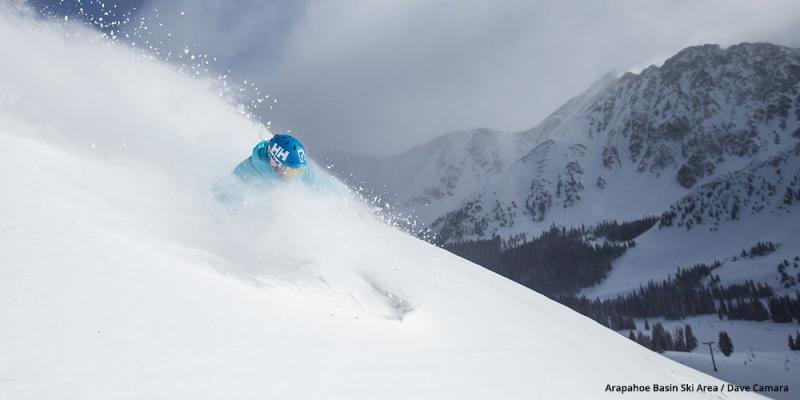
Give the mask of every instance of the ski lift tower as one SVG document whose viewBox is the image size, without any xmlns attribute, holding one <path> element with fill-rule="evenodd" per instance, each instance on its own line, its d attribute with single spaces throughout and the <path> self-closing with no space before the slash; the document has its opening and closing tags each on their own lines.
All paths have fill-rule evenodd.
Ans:
<svg viewBox="0 0 800 400">
<path fill-rule="evenodd" d="M 714 356 L 713 351 L 712 344 L 716 343 L 714 341 L 710 341 L 708 342 L 703 342 L 703 344 L 705 344 L 709 346 L 709 349 L 711 356 L 713 368 L 715 372 L 718 372 L 717 366 L 716 365 Z"/>
</svg>

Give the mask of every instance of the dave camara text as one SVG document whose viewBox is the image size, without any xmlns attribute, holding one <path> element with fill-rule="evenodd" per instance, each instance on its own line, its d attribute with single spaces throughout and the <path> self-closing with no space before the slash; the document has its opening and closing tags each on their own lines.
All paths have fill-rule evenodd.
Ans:
<svg viewBox="0 0 800 400">
<path fill-rule="evenodd" d="M 605 392 L 617 392 L 621 394 L 630 393 L 645 393 L 668 392 L 789 392 L 789 387 L 786 385 L 767 385 L 757 384 L 747 385 L 725 384 L 714 385 L 696 384 L 683 384 L 679 385 L 671 384 L 649 384 L 614 385 L 608 384 L 605 388 Z"/>
</svg>

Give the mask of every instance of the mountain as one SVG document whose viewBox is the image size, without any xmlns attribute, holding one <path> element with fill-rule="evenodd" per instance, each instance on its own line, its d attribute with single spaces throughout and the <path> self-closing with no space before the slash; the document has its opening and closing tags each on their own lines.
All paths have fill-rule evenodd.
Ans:
<svg viewBox="0 0 800 400">
<path fill-rule="evenodd" d="M 745 43 L 724 49 L 716 45 L 688 47 L 660 65 L 648 67 L 639 74 L 626 73 L 619 77 L 606 76 L 578 97 L 572 99 L 537 126 L 527 131 L 509 134 L 484 129 L 454 132 L 395 156 L 369 159 L 339 154 L 329 157 L 338 175 L 380 194 L 405 215 L 417 215 L 420 224 L 430 227 L 441 243 L 544 232 L 553 222 L 560 225 L 592 224 L 606 219 L 631 220 L 650 214 L 659 214 L 694 187 L 727 172 L 738 170 L 754 160 L 764 160 L 791 146 L 800 136 L 800 51 L 765 43 Z"/>
<path fill-rule="evenodd" d="M 535 147 L 543 138 L 558 128 L 561 120 L 567 119 L 579 110 L 599 92 L 615 80 L 612 74 L 605 76 L 581 95 L 571 100 L 548 118 L 546 122 L 527 132 L 510 133 L 484 128 L 451 132 L 399 154 L 385 157 L 368 157 L 342 153 L 325 153 L 322 158 L 332 173 L 356 189 L 387 202 L 398 213 L 411 217 L 421 226 L 426 226 L 457 206 L 465 198 L 506 170 L 515 161 Z"/>
<path fill-rule="evenodd" d="M 247 154 L 263 129 L 218 96 L 205 80 L 189 77 L 122 44 L 107 42 L 97 33 L 76 25 L 54 26 L 0 6 L 0 36 L 6 58 L 0 70 L 0 210 L 0 304 L 1 397 L 17 399 L 154 398 L 390 398 L 596 398 L 613 385 L 706 385 L 725 389 L 724 382 L 657 355 L 553 301 L 381 222 L 357 199 L 289 184 L 239 193 L 235 200 L 222 201 L 212 188 Z M 754 393 L 682 393 L 682 397 L 704 399 L 758 398 Z M 647 398 L 674 398 L 674 392 L 647 393 Z"/>
<path fill-rule="evenodd" d="M 764 43 L 752 44 L 746 43 L 723 49 L 715 45 L 690 47 L 670 58 L 660 67 L 651 66 L 639 74 L 627 73 L 602 88 L 583 95 L 583 101 L 566 116 L 558 112 L 530 131 L 520 134 L 537 143 L 536 147 L 510 164 L 509 168 L 462 201 L 462 205 L 430 224 L 442 242 L 540 232 L 553 223 L 567 225 L 595 223 L 605 219 L 631 220 L 647 214 L 658 214 L 694 187 L 722 174 L 740 169 L 754 160 L 767 159 L 797 142 L 800 137 L 800 51 Z"/>
</svg>

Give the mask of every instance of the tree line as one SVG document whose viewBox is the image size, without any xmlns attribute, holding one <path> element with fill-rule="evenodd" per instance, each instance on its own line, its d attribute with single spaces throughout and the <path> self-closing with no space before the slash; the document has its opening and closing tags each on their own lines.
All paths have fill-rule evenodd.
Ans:
<svg viewBox="0 0 800 400">
<path fill-rule="evenodd" d="M 700 264 L 687 268 L 678 268 L 676 274 L 658 282 L 652 280 L 632 292 L 604 300 L 575 296 L 580 289 L 599 283 L 606 277 L 614 260 L 636 245 L 634 239 L 664 219 L 663 215 L 630 222 L 604 221 L 591 228 L 583 225 L 571 228 L 552 225 L 550 229 L 531 239 L 522 234 L 503 240 L 498 237 L 487 240 L 468 241 L 444 245 L 445 249 L 543 294 L 616 331 L 636 330 L 635 318 L 664 317 L 673 321 L 697 315 L 717 314 L 720 319 L 785 322 L 800 321 L 800 294 L 777 296 L 769 285 L 749 280 L 738 284 L 722 285 L 718 276 L 711 273 L 722 263 Z M 686 327 L 680 336 L 677 332 L 662 332 L 662 326 L 654 335 L 636 334 L 635 340 L 644 346 L 659 351 L 685 351 Z M 741 257 L 760 257 L 775 251 L 779 245 L 772 241 L 759 242 L 737 255 Z M 790 264 L 786 259 L 779 267 L 779 272 L 787 270 Z M 800 346 L 799 338 L 793 341 L 793 346 Z M 796 257 L 794 261 L 795 267 L 800 259 Z"/>
<path fill-rule="evenodd" d="M 740 258 L 751 258 L 763 256 L 767 255 L 773 252 L 778 248 L 778 244 L 770 241 L 763 242 L 759 241 L 753 246 L 749 249 L 743 249 L 740 254 Z"/>
<path fill-rule="evenodd" d="M 640 331 L 634 332 L 634 330 L 630 330 L 628 338 L 647 348 L 660 353 L 668 351 L 690 352 L 697 348 L 698 342 L 692 331 L 692 327 L 688 324 L 682 326 L 676 327 L 673 334 L 666 330 L 660 322 L 653 325 L 651 336 Z"/>
<path fill-rule="evenodd" d="M 582 288 L 597 284 L 606 277 L 611 268 L 612 261 L 619 257 L 630 247 L 635 246 L 634 241 L 593 243 L 594 231 L 584 226 L 569 228 L 552 225 L 549 230 L 536 237 L 522 242 L 515 240 L 512 246 L 496 237 L 490 240 L 468 241 L 444 245 L 445 249 L 532 289 L 551 297 L 575 293 Z M 612 232 L 616 236 L 626 236 L 607 227 L 604 232 Z"/>
<path fill-rule="evenodd" d="M 648 230 L 655 225 L 659 218 L 655 216 L 649 216 L 638 220 L 620 223 L 614 220 L 605 221 L 601 222 L 595 226 L 593 231 L 595 235 L 605 238 L 612 241 L 623 242 L 633 241 L 637 237 Z"/>
<path fill-rule="evenodd" d="M 711 270 L 720 264 L 716 262 L 711 265 L 699 264 L 687 269 L 679 269 L 675 277 L 670 277 L 660 282 L 651 281 L 632 292 L 619 295 L 611 299 L 589 299 L 584 296 L 561 296 L 555 299 L 578 312 L 589 317 L 614 330 L 635 329 L 634 318 L 664 317 L 671 320 L 678 320 L 697 315 L 718 314 L 720 319 L 739 320 L 786 322 L 800 321 L 800 291 L 793 297 L 787 295 L 776 296 L 772 288 L 767 285 L 749 280 L 742 283 L 726 286 L 719 284 L 719 277 L 711 275 Z"/>
</svg>

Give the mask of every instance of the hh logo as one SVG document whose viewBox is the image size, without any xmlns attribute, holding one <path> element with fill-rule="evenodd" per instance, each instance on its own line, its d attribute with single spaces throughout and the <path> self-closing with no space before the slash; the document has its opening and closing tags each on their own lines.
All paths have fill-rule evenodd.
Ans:
<svg viewBox="0 0 800 400">
<path fill-rule="evenodd" d="M 276 143 L 274 143 L 270 149 L 270 153 L 277 158 L 285 162 L 287 158 L 289 154 L 290 153 L 286 150 L 285 150 L 280 146 Z"/>
</svg>

